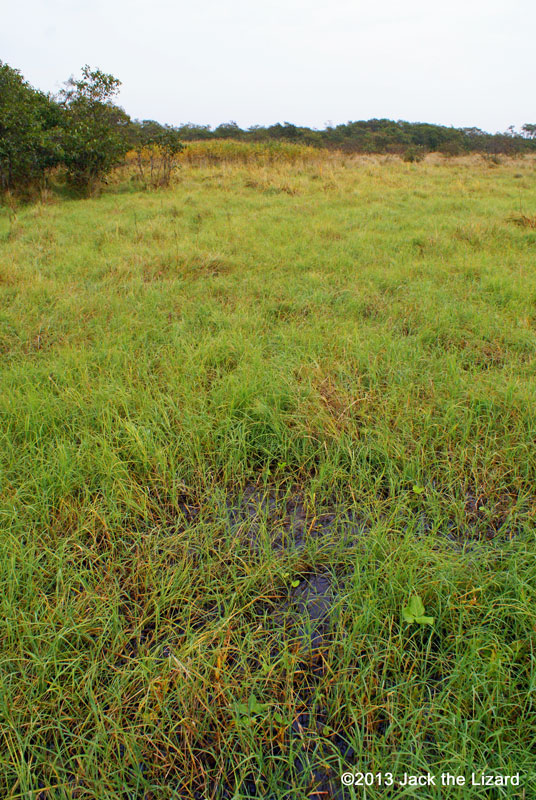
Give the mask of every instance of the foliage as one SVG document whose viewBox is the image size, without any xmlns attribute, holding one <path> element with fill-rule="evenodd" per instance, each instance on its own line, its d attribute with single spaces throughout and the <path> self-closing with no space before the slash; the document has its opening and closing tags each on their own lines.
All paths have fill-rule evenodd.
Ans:
<svg viewBox="0 0 536 800">
<path fill-rule="evenodd" d="M 423 161 L 426 153 L 422 146 L 418 146 L 412 145 L 406 149 L 403 155 L 403 160 L 410 163 Z"/>
<path fill-rule="evenodd" d="M 234 138 L 238 138 L 242 132 L 236 121 L 232 121 L 227 123 L 223 123 L 217 126 L 214 131 L 214 137 L 219 139 Z"/>
<path fill-rule="evenodd" d="M 143 184 L 155 187 L 169 185 L 172 173 L 178 164 L 178 156 L 184 148 L 179 130 L 172 126 L 163 126 L 152 120 L 131 122 L 129 140 L 135 147 L 138 176 Z"/>
<path fill-rule="evenodd" d="M 66 168 L 69 181 L 79 189 L 90 192 L 97 187 L 105 176 L 115 167 L 121 163 L 128 149 L 126 133 L 129 117 L 122 109 L 113 104 L 112 100 L 118 91 L 121 83 L 118 79 L 97 69 L 93 70 L 87 65 L 82 68 L 82 78 L 78 80 L 70 77 L 60 95 L 64 111 L 62 140 L 63 148 L 63 162 Z"/>
<path fill-rule="evenodd" d="M 47 171 L 59 162 L 61 153 L 56 135 L 61 115 L 58 107 L 49 96 L 32 88 L 23 78 L 19 71 L 0 61 L 0 191 L 25 189 L 33 184 L 42 182 Z"/>
<path fill-rule="evenodd" d="M 440 152 L 446 155 L 460 155 L 471 152 L 515 154 L 532 151 L 536 144 L 531 125 L 525 125 L 519 134 L 511 127 L 504 133 L 490 134 L 478 128 L 457 128 L 425 123 L 414 123 L 402 120 L 372 119 L 354 121 L 334 126 L 329 125 L 322 131 L 294 125 L 288 122 L 267 126 L 255 125 L 246 130 L 242 129 L 234 122 L 219 125 L 213 129 L 209 126 L 200 126 L 189 123 L 178 128 L 184 141 L 198 141 L 210 139 L 233 139 L 237 141 L 261 142 L 286 140 L 302 144 L 359 153 L 394 153 L 402 155 L 411 148 L 424 152 Z"/>
<path fill-rule="evenodd" d="M 425 615 L 425 607 L 420 595 L 413 595 L 410 599 L 408 605 L 403 608 L 402 613 L 405 622 L 410 623 L 417 623 L 423 625 L 433 625 L 435 618 Z"/>
<path fill-rule="evenodd" d="M 477 128 L 457 128 L 401 120 L 377 119 L 352 121 L 318 130 L 296 125 L 287 121 L 267 126 L 254 125 L 244 131 L 234 120 L 214 127 L 189 123 L 179 126 L 163 125 L 153 120 L 131 121 L 125 111 L 113 103 L 121 83 L 116 77 L 85 65 L 79 79 L 70 78 L 57 99 L 33 89 L 16 70 L 0 62 L 0 191 L 21 190 L 43 182 L 52 167 L 64 165 L 69 183 L 88 194 L 101 184 L 115 167 L 121 164 L 128 150 L 135 149 L 139 180 L 146 186 L 167 186 L 178 163 L 184 140 L 201 144 L 214 140 L 221 145 L 220 151 L 214 146 L 204 151 L 197 148 L 191 151 L 191 164 L 197 158 L 216 163 L 230 157 L 250 163 L 251 159 L 267 158 L 270 164 L 284 156 L 290 158 L 313 148 L 325 148 L 351 153 L 377 153 L 398 154 L 408 162 L 420 161 L 427 152 L 440 152 L 447 156 L 476 152 L 491 156 L 520 154 L 534 151 L 536 147 L 536 125 L 527 123 L 517 133 L 512 125 L 503 133 L 489 134 Z"/>
</svg>

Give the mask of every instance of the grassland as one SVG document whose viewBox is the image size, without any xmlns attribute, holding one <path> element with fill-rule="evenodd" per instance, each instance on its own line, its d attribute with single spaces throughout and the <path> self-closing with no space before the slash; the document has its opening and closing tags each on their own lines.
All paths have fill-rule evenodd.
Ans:
<svg viewBox="0 0 536 800">
<path fill-rule="evenodd" d="M 531 798 L 535 779 L 536 415 L 536 162 L 528 158 L 496 164 L 477 157 L 406 164 L 395 158 L 353 158 L 303 151 L 290 159 L 260 151 L 248 158 L 190 149 L 172 189 L 142 193 L 121 173 L 100 198 L 73 200 L 51 193 L 37 204 L 0 212 L 0 576 L 0 796 L 11 799 L 310 798 Z M 341 788 L 339 775 L 344 771 L 520 774 L 520 788 Z M 420 595 L 433 625 L 409 624 L 401 613 L 413 595 Z"/>
</svg>

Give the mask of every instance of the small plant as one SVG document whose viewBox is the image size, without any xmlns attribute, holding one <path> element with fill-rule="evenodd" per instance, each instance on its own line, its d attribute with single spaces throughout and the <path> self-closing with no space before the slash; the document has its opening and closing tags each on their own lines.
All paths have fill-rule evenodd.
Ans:
<svg viewBox="0 0 536 800">
<path fill-rule="evenodd" d="M 289 572 L 285 572 L 282 577 L 283 577 L 286 582 L 293 588 L 297 588 L 300 584 L 300 580 L 296 579 L 290 580 L 291 576 Z"/>
<path fill-rule="evenodd" d="M 265 711 L 269 708 L 269 704 L 260 703 L 254 694 L 251 694 L 247 703 L 234 703 L 233 707 L 238 717 L 246 717 L 250 718 L 259 715 L 263 715 Z"/>
<path fill-rule="evenodd" d="M 242 703 L 236 702 L 232 706 L 239 720 L 252 725 L 255 717 L 259 716 L 265 718 L 268 716 L 272 708 L 271 704 L 259 702 L 253 692 L 249 697 L 247 703 Z M 280 725 L 286 724 L 282 716 L 279 712 L 275 711 L 271 713 L 272 720 Z"/>
<path fill-rule="evenodd" d="M 404 619 L 408 624 L 417 623 L 423 625 L 433 625 L 435 617 L 425 616 L 425 607 L 420 595 L 413 595 L 410 600 L 407 606 L 403 607 L 402 614 Z"/>
</svg>

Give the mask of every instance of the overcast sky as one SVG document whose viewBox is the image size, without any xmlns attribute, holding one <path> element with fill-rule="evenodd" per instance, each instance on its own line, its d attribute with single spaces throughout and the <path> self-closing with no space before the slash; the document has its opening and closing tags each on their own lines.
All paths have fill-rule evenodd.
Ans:
<svg viewBox="0 0 536 800">
<path fill-rule="evenodd" d="M 202 0 L 31 0 L 3 3 L 0 32 L 0 59 L 17 68 L 37 88 L 55 91 L 85 63 L 116 75 L 123 83 L 119 102 L 132 117 L 176 124 L 189 121 L 213 125 L 234 119 L 242 126 L 288 121 L 314 127 L 351 120 L 383 117 L 461 126 L 475 125 L 491 132 L 536 121 L 536 0 L 382 0 Z"/>
</svg>

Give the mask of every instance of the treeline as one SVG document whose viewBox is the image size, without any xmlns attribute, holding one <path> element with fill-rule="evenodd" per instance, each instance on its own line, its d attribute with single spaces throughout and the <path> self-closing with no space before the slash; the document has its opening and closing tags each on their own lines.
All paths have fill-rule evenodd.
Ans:
<svg viewBox="0 0 536 800">
<path fill-rule="evenodd" d="M 121 84 L 115 76 L 84 66 L 80 80 L 70 78 L 57 96 L 46 94 L 32 87 L 17 70 L 0 61 L 0 192 L 21 191 L 43 184 L 52 169 L 62 167 L 70 184 L 85 192 L 91 192 L 111 170 L 123 162 L 128 151 L 136 150 L 138 178 L 146 185 L 165 185 L 169 182 L 177 156 L 184 147 L 183 142 L 215 139 L 257 142 L 283 141 L 356 153 L 396 153 L 411 161 L 421 159 L 428 151 L 458 156 L 470 152 L 513 155 L 536 150 L 536 124 L 524 124 L 520 132 L 511 127 L 504 133 L 491 134 L 476 128 L 456 128 L 437 125 L 380 119 L 350 122 L 318 130 L 287 123 L 241 129 L 234 121 L 213 127 L 189 123 L 178 126 L 163 125 L 153 120 L 133 120 L 114 101 Z"/>
<path fill-rule="evenodd" d="M 246 141 L 259 141 L 282 140 L 358 153 L 387 153 L 404 154 L 408 151 L 439 152 L 449 155 L 460 155 L 473 152 L 495 154 L 513 154 L 536 150 L 536 125 L 526 123 L 518 133 L 511 127 L 504 133 L 490 134 L 478 128 L 457 128 L 425 123 L 414 123 L 401 120 L 373 119 L 345 123 L 319 130 L 297 126 L 288 122 L 267 126 L 254 126 L 244 130 L 234 122 L 225 123 L 213 128 L 190 123 L 177 127 L 183 141 L 214 139 L 232 139 Z"/>
</svg>

